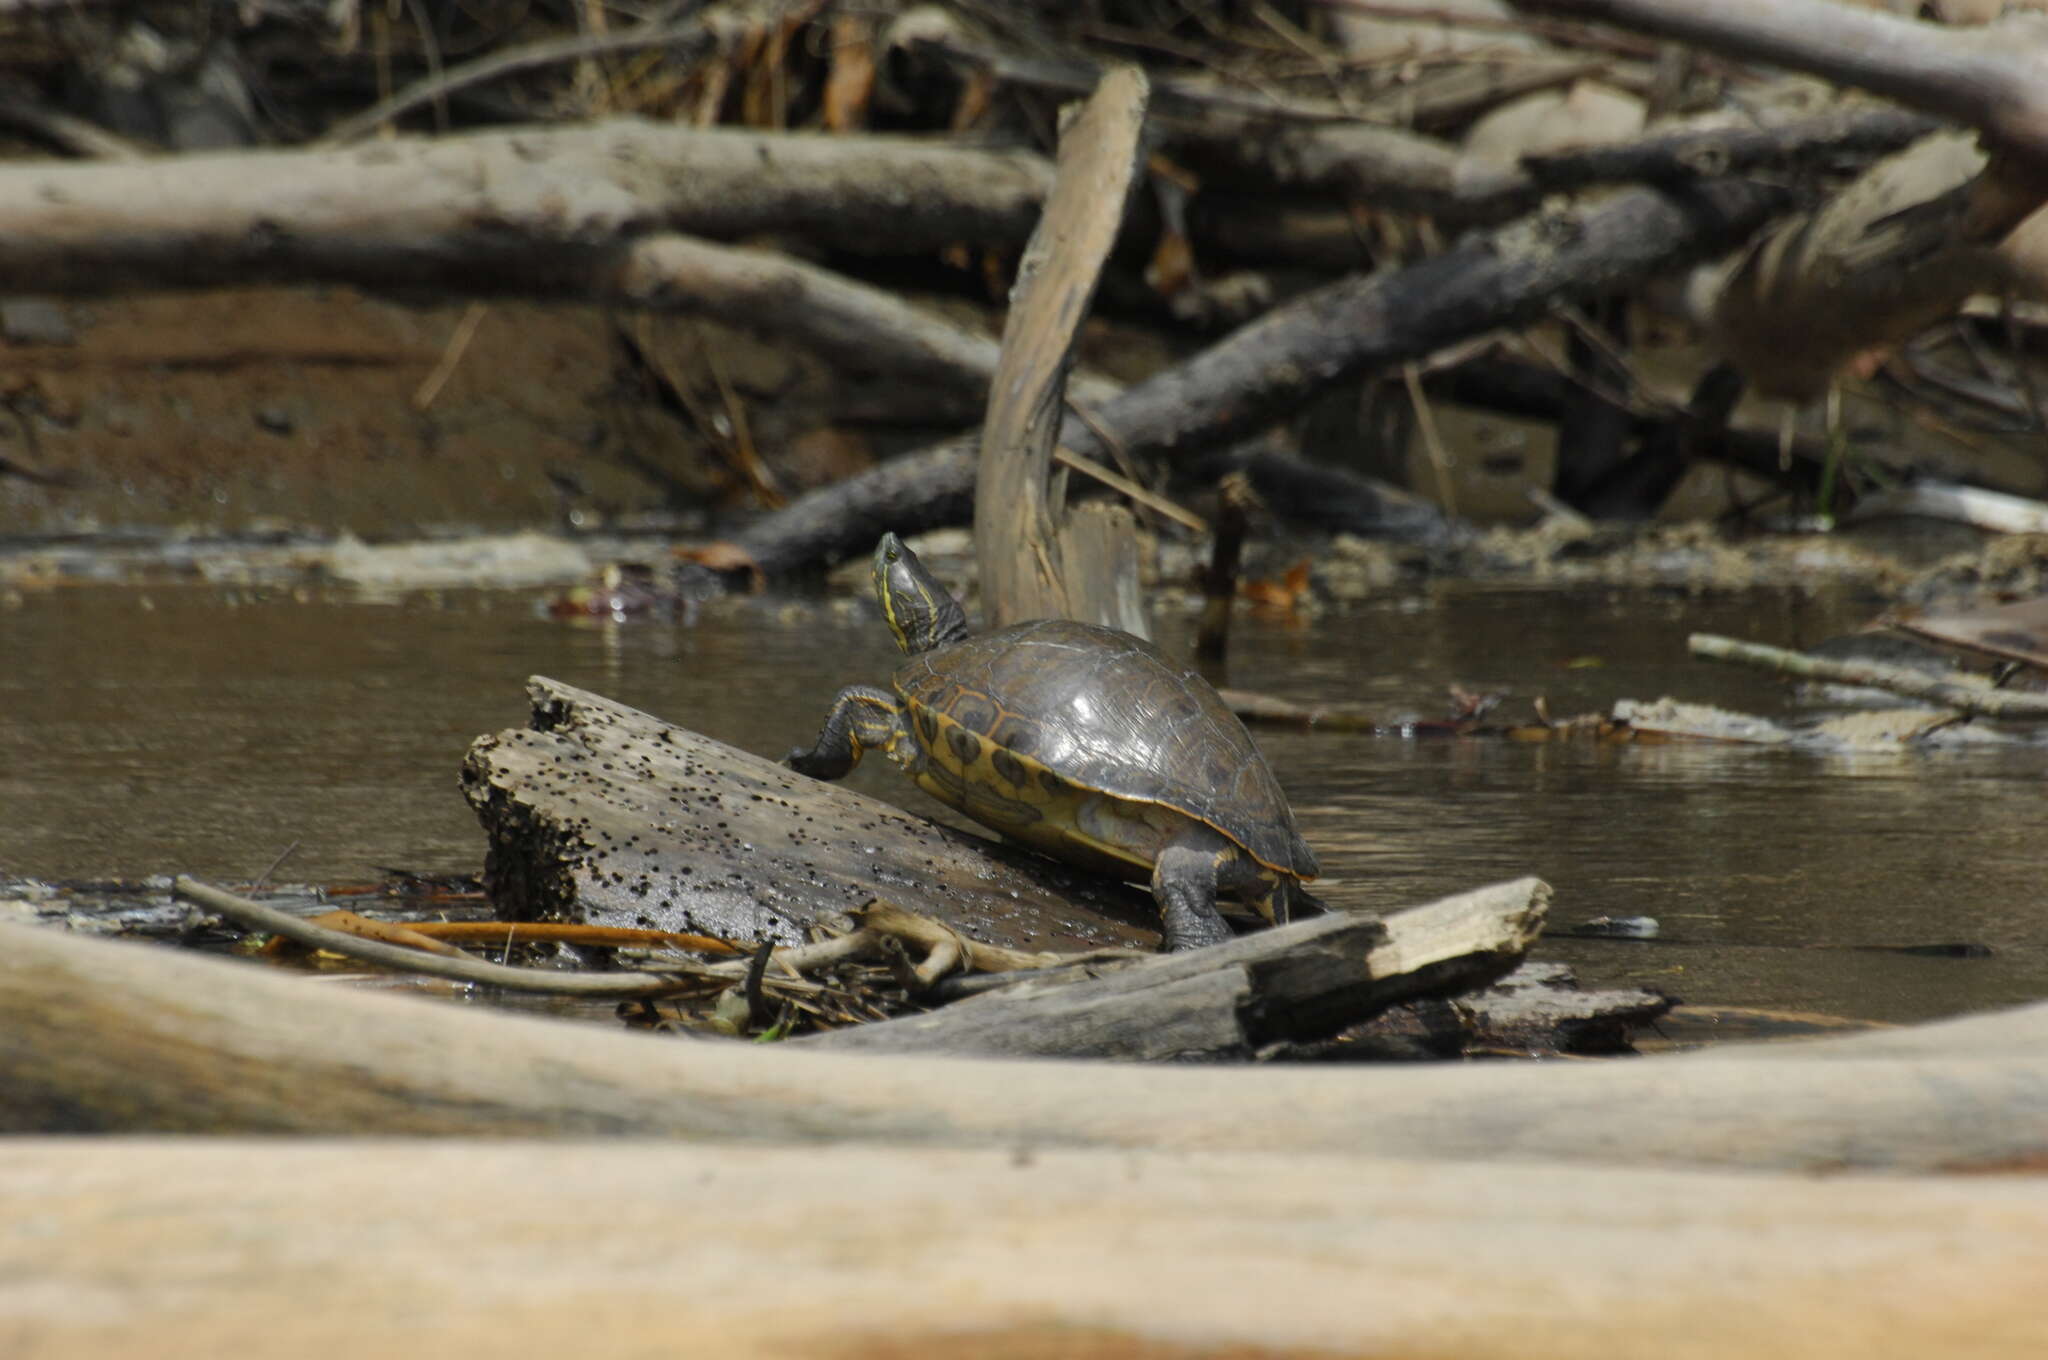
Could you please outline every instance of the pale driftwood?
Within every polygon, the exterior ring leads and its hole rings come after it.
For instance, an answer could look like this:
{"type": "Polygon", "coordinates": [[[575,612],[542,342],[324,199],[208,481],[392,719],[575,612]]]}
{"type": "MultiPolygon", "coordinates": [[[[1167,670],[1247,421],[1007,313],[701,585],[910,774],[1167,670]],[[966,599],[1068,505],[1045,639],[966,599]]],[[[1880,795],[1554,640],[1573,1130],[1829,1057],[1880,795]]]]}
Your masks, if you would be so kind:
{"type": "Polygon", "coordinates": [[[1977,1167],[2048,1156],[2048,1005],[1851,1038],[1618,1063],[1239,1069],[811,1053],[753,1044],[685,1042],[320,987],[253,965],[27,927],[0,926],[0,1129],[19,1132],[100,1131],[659,1136],[714,1142],[886,1142],[931,1148],[1040,1146],[1329,1152],[1455,1159],[1842,1170],[1977,1167]]]}
{"type": "Polygon", "coordinates": [[[1846,522],[1856,523],[1888,516],[1918,516],[1966,524],[1992,532],[2022,534],[2048,534],[2048,502],[1962,485],[1922,482],[1894,490],[1860,496],[1846,522]]]}
{"type": "Polygon", "coordinates": [[[18,1139],[0,1147],[1,1333],[16,1356],[269,1356],[337,1360],[397,1352],[439,1356],[712,1354],[744,1360],[792,1356],[1458,1356],[1466,1360],[1558,1360],[1649,1355],[1888,1360],[2039,1355],[2042,1242],[2048,1239],[2048,1182],[2040,1178],[1763,1177],[1723,1173],[1450,1164],[1283,1154],[1058,1149],[1026,1138],[992,1149],[703,1147],[617,1143],[18,1139]]]}
{"type": "Polygon", "coordinates": [[[1524,879],[1381,918],[1340,912],[1183,954],[1126,964],[1087,980],[1024,981],[997,994],[956,1003],[926,1014],[839,1030],[798,1041],[805,1046],[847,1051],[1157,1060],[1246,1058],[1271,1045],[1322,1040],[1397,1003],[1425,995],[1452,994],[1493,982],[1513,969],[1541,930],[1550,890],[1535,879],[1524,879]]]}
{"type": "Polygon", "coordinates": [[[2006,720],[2048,720],[2048,695],[1995,689],[1936,678],[1912,669],[1875,662],[1847,662],[1714,635],[1694,634],[1688,640],[1688,650],[1696,656],[1775,671],[1808,679],[1866,686],[1913,697],[1965,713],[2006,720]]]}
{"type": "Polygon", "coordinates": [[[1593,19],[1733,56],[1808,73],[1885,95],[1908,105],[1979,128],[1993,140],[2048,174],[2048,30],[2028,21],[1976,30],[1948,27],[1818,0],[1723,0],[1707,6],[1688,0],[1511,0],[1519,10],[1593,19]]]}
{"type": "Polygon", "coordinates": [[[1039,948],[1054,944],[1072,948],[1156,943],[1157,908],[1138,890],[908,815],[886,803],[816,780],[597,695],[542,677],[528,683],[532,725],[476,740],[465,759],[462,784],[490,840],[485,876],[495,905],[509,919],[563,919],[706,934],[737,941],[801,942],[807,929],[883,896],[993,943],[1039,948]]]}
{"type": "Polygon", "coordinates": [[[242,152],[90,164],[16,162],[0,169],[0,292],[82,294],[322,281],[503,296],[612,297],[611,271],[626,265],[619,252],[638,238],[672,230],[721,239],[768,233],[801,235],[848,250],[923,253],[957,241],[1022,242],[1050,185],[1050,166],[1030,153],[971,150],[929,140],[710,130],[616,120],[592,125],[400,140],[338,150],[242,152]]]}
{"type": "MultiPolygon", "coordinates": [[[[702,316],[770,339],[799,344],[851,376],[879,375],[922,392],[920,416],[957,408],[980,410],[987,400],[1000,356],[999,341],[904,300],[895,294],[790,256],[667,232],[631,243],[591,284],[596,296],[648,311],[702,316]]],[[[1061,447],[1053,455],[1057,462],[1199,529],[1202,521],[1098,463],[1061,447]]],[[[1074,398],[1094,406],[1121,393],[1122,385],[1094,375],[1074,375],[1068,385],[1074,398]]]]}
{"type": "MultiPolygon", "coordinates": [[[[693,237],[665,233],[634,244],[613,279],[619,301],[650,310],[700,315],[764,336],[795,342],[854,377],[878,374],[928,391],[935,388],[954,399],[949,405],[983,404],[998,357],[998,342],[879,289],[810,263],[769,251],[722,245],[693,237]]],[[[1105,385],[1097,399],[1119,390],[1105,385]]]]}
{"type": "Polygon", "coordinates": [[[1119,577],[1136,581],[1134,535],[1088,533],[1085,552],[1095,558],[1107,547],[1122,547],[1109,561],[1066,564],[1064,478],[1048,487],[1062,424],[1067,370],[1101,272],[1119,232],[1136,170],[1149,91],[1145,75],[1133,66],[1113,69],[1064,131],[1053,190],[1020,265],[982,435],[974,516],[976,556],[986,626],[999,627],[1036,618],[1072,618],[1150,635],[1142,606],[1133,618],[1118,607],[1134,595],[1115,588],[1119,577]]]}

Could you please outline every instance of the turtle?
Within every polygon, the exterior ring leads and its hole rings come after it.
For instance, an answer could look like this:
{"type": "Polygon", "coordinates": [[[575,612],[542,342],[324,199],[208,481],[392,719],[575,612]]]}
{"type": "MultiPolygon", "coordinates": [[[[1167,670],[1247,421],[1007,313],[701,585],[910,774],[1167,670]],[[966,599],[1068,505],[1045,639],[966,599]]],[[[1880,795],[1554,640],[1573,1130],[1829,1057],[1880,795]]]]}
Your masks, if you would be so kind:
{"type": "Polygon", "coordinates": [[[882,536],[872,561],[875,598],[907,659],[888,689],[856,684],[839,692],[813,746],[788,752],[786,766],[822,780],[843,778],[869,750],[883,751],[930,795],[1005,836],[1061,860],[1128,880],[1147,876],[1162,915],[1165,950],[1195,949],[1234,937],[1216,904],[1219,894],[1235,895],[1276,925],[1315,902],[1300,885],[1320,872],[1278,782],[1242,724],[1206,679],[1129,632],[1063,619],[1042,619],[972,636],[963,609],[894,533],[882,536]]]}

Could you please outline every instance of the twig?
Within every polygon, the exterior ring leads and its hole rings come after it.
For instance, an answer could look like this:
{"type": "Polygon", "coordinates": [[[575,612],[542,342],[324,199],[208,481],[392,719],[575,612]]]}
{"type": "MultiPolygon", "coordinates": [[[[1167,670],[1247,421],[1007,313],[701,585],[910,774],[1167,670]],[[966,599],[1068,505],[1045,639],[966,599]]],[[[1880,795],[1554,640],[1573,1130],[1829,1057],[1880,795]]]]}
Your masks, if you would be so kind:
{"type": "Polygon", "coordinates": [[[435,367],[420,384],[412,399],[414,408],[420,411],[427,410],[460,363],[488,310],[484,303],[472,302],[461,317],[435,367]]]}
{"type": "Polygon", "coordinates": [[[271,876],[301,845],[301,839],[296,839],[286,846],[250,885],[248,891],[253,892],[257,891],[269,880],[271,876]]]}
{"type": "Polygon", "coordinates": [[[700,20],[641,29],[620,33],[585,34],[507,49],[419,81],[336,125],[313,144],[320,147],[345,145],[370,135],[385,123],[425,103],[439,100],[456,91],[529,69],[635,48],[705,40],[707,32],[700,20]]]}
{"type": "Polygon", "coordinates": [[[9,125],[30,133],[76,155],[98,159],[129,161],[142,160],[153,150],[82,119],[46,108],[26,98],[0,98],[0,125],[9,125]]]}
{"type": "Polygon", "coordinates": [[[679,964],[675,974],[637,973],[580,974],[505,966],[468,958],[441,958],[410,948],[369,939],[315,925],[293,914],[217,889],[184,875],[174,881],[174,892],[250,928],[272,932],[306,946],[410,972],[514,990],[605,999],[652,998],[701,987],[708,971],[703,965],[679,964]]]}
{"type": "Polygon", "coordinates": [[[468,958],[462,950],[406,925],[370,917],[345,909],[337,909],[313,918],[310,923],[361,939],[378,941],[447,958],[468,958]]]}
{"type": "Polygon", "coordinates": [[[2048,720],[2048,695],[1982,689],[1932,677],[1907,668],[1868,662],[1852,663],[1812,656],[1804,653],[1707,634],[1692,634],[1687,649],[1695,656],[1765,669],[1803,678],[1867,686],[1917,698],[1976,715],[2011,720],[2048,720]]]}
{"type": "Polygon", "coordinates": [[[664,948],[737,955],[741,950],[729,941],[706,935],[561,922],[440,921],[416,923],[410,927],[415,932],[443,942],[497,946],[539,943],[557,943],[599,948],[664,948]]]}
{"type": "Polygon", "coordinates": [[[1422,389],[1418,366],[1411,362],[1403,365],[1403,379],[1434,473],[1441,507],[1447,515],[1457,515],[1456,490],[1450,471],[1450,459],[1438,432],[1432,407],[1422,389]]]}

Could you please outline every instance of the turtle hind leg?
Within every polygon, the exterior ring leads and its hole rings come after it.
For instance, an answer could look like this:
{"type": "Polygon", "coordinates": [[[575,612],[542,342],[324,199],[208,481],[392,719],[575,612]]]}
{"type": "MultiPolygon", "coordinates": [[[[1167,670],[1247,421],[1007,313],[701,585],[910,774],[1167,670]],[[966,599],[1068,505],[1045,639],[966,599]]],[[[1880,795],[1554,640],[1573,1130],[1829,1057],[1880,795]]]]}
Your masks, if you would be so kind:
{"type": "Polygon", "coordinates": [[[783,763],[799,773],[820,779],[837,780],[853,770],[867,749],[889,750],[904,734],[902,715],[894,694],[871,686],[851,686],[839,692],[812,748],[793,748],[784,758],[783,763]]]}
{"type": "Polygon", "coordinates": [[[1180,840],[1163,848],[1155,862],[1151,887],[1163,915],[1163,950],[1171,953],[1228,942],[1236,937],[1216,906],[1219,869],[1238,851],[1218,836],[1180,840]]]}

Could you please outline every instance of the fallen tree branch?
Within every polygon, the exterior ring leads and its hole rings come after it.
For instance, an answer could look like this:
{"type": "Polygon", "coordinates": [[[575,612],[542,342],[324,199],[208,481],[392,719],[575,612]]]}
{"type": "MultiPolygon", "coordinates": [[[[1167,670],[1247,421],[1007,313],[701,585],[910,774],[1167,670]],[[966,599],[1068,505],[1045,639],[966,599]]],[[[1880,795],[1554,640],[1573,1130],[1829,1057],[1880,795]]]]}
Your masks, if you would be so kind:
{"type": "Polygon", "coordinates": [[[790,232],[856,252],[925,253],[956,242],[1016,243],[1028,236],[1051,180],[1050,166],[1033,153],[972,150],[932,140],[693,129],[621,119],[580,127],[530,128],[429,139],[401,139],[339,150],[239,152],[92,163],[22,162],[0,165],[0,292],[84,295],[283,283],[344,282],[379,290],[421,288],[479,296],[606,297],[617,287],[606,272],[630,265],[619,251],[650,235],[677,230],[714,238],[790,232]]]}
{"type": "Polygon", "coordinates": [[[2048,695],[1991,689],[1935,678],[1910,669],[1873,662],[1847,662],[1710,634],[1693,634],[1688,640],[1688,650],[1694,655],[1810,679],[1866,686],[1913,697],[1971,714],[2005,720],[2048,720],[2048,695]]]}
{"type": "MultiPolygon", "coordinates": [[[[1674,193],[1644,188],[1623,193],[1596,207],[1533,215],[1416,264],[1330,284],[1269,313],[1190,359],[1126,390],[1096,412],[1100,424],[1135,457],[1179,454],[1229,444],[1263,428],[1324,390],[1359,374],[1429,354],[1487,330],[1526,324],[1562,301],[1599,295],[1734,247],[1790,202],[1787,191],[1759,183],[1721,181],[1674,193]]],[[[770,577],[845,558],[871,549],[877,524],[905,534],[967,521],[971,507],[974,462],[967,441],[948,441],[799,498],[741,533],[735,540],[770,577]]],[[[1102,443],[1088,426],[1069,418],[1060,438],[1077,452],[1099,457],[1102,443]]]]}
{"type": "Polygon", "coordinates": [[[1597,20],[1726,55],[1806,72],[1840,84],[1860,87],[1983,131],[1992,142],[2030,162],[2038,173],[2048,174],[2048,28],[2021,21],[1984,29],[1959,29],[1819,0],[1723,0],[1711,5],[1689,0],[1514,0],[1515,9],[1597,20]]]}
{"type": "Polygon", "coordinates": [[[962,1001],[932,1012],[825,1033],[796,1041],[807,1047],[873,1052],[924,1052],[985,1056],[1050,1056],[1161,1060],[1246,1058],[1271,1045],[1321,1040],[1403,1001],[1484,986],[1513,970],[1541,930],[1550,890],[1536,879],[1525,879],[1457,896],[1383,918],[1342,912],[1263,931],[1227,944],[1129,963],[1104,976],[1075,980],[1069,969],[1055,982],[1024,981],[995,994],[962,1001]]]}
{"type": "Polygon", "coordinates": [[[1768,126],[1690,127],[1659,131],[1634,141],[1523,155],[1520,163],[1537,185],[1554,192],[1618,182],[1666,183],[1745,173],[1839,155],[1877,155],[1895,151],[1941,128],[1941,121],[1926,114],[1886,107],[1852,107],[1768,126]]]}

